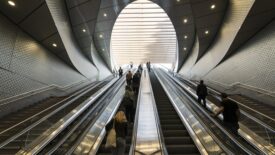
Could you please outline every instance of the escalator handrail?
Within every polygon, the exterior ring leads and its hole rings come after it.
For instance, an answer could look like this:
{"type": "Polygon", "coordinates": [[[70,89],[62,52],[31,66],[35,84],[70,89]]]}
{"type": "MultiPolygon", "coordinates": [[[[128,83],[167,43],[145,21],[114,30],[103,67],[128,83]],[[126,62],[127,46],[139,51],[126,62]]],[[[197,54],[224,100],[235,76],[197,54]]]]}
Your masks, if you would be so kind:
{"type": "Polygon", "coordinates": [[[20,122],[5,130],[0,133],[0,135],[5,133],[13,129],[26,122],[31,120],[37,116],[38,116],[48,110],[59,104],[64,103],[53,111],[38,120],[19,132],[18,132],[11,137],[10,137],[6,140],[0,144],[0,148],[4,147],[6,145],[17,138],[31,129],[40,123],[53,115],[67,106],[84,94],[90,91],[102,83],[103,82],[99,82],[92,86],[79,91],[62,100],[51,106],[46,108],[32,116],[20,122]]]}
{"type": "MultiPolygon", "coordinates": [[[[76,129],[77,131],[78,126],[74,126],[75,130],[70,130],[68,136],[66,137],[62,137],[61,141],[60,139],[58,144],[52,147],[51,148],[46,154],[52,154],[57,150],[60,145],[64,143],[65,139],[66,140],[68,139],[66,138],[72,135],[76,129]]],[[[81,140],[79,139],[83,139],[84,136],[89,132],[90,128],[88,128],[83,130],[82,131],[81,136],[78,136],[77,140],[72,147],[71,146],[69,150],[67,150],[66,154],[72,154],[72,153],[80,142],[81,140]]],[[[121,80],[117,82],[107,93],[110,91],[113,92],[117,92],[117,90],[116,88],[121,86],[123,83],[121,79],[118,80],[121,80]]],[[[99,118],[103,112],[101,109],[99,112],[96,112],[96,115],[93,121],[92,125],[94,125],[95,121],[97,121],[96,118],[99,118]]],[[[111,98],[109,97],[105,97],[106,94],[105,94],[97,101],[95,102],[99,103],[103,102],[101,101],[111,98]]],[[[94,111],[94,109],[96,109],[101,106],[106,107],[109,105],[107,104],[103,104],[105,105],[99,104],[95,104],[97,105],[90,110],[90,111],[94,111]]],[[[87,117],[89,117],[89,115],[85,115],[87,116],[81,117],[81,120],[86,120],[87,117]]],[[[117,109],[116,107],[115,109],[117,109]]],[[[94,133],[93,135],[95,135],[94,133]]],[[[79,122],[78,123],[79,125],[79,122]]]]}
{"type": "MultiPolygon", "coordinates": [[[[270,117],[271,116],[269,116],[246,105],[234,99],[229,97],[230,100],[244,107],[249,110],[254,112],[261,116],[273,121],[274,123],[275,121],[275,119],[270,117]]],[[[275,132],[274,128],[273,128],[269,125],[260,120],[252,115],[242,110],[241,109],[241,113],[242,113],[248,117],[252,119],[256,122],[260,124],[266,128],[273,132],[275,132]]],[[[210,94],[214,95],[212,96],[214,97],[220,101],[222,100],[218,97],[219,95],[220,97],[221,93],[209,87],[207,88],[210,90],[210,94]]],[[[177,74],[177,78],[178,77],[191,84],[194,86],[196,86],[196,83],[195,83],[191,81],[186,79],[179,74],[177,74]]]]}
{"type": "MultiPolygon", "coordinates": [[[[260,152],[261,152],[264,154],[270,154],[274,153],[273,148],[269,145],[259,137],[258,137],[254,139],[251,138],[253,134],[252,134],[253,132],[249,134],[250,131],[246,129],[243,129],[246,131],[244,131],[240,128],[241,131],[239,132],[241,136],[245,139],[260,152]],[[257,139],[258,141],[254,140],[257,139]],[[259,141],[261,142],[258,142],[259,141]],[[263,145],[264,144],[266,145],[263,145]],[[264,147],[265,146],[267,147],[264,147]]],[[[226,129],[217,122],[216,122],[214,118],[213,118],[204,110],[189,96],[187,97],[190,97],[190,100],[193,100],[195,106],[196,106],[201,109],[202,112],[213,122],[229,137],[246,152],[249,154],[253,154],[251,151],[241,144],[240,144],[236,138],[230,135],[228,131],[226,131],[226,129]]],[[[178,79],[174,78],[170,75],[166,73],[171,79],[172,79],[187,92],[193,97],[197,97],[196,96],[194,93],[187,89],[185,87],[178,79]]],[[[217,106],[209,101],[207,99],[207,103],[210,107],[212,107],[208,109],[212,112],[216,109],[217,109],[217,106]],[[212,103],[211,104],[210,106],[208,103],[212,103]]],[[[220,114],[218,118],[222,120],[222,118],[220,114]]],[[[241,128],[243,125],[240,123],[239,123],[241,128]]]]}
{"type": "MultiPolygon", "coordinates": [[[[88,137],[90,136],[88,135],[97,135],[96,140],[94,144],[89,147],[92,149],[87,149],[88,152],[89,150],[89,154],[96,154],[97,151],[101,144],[103,139],[106,134],[105,125],[112,119],[120,105],[122,99],[121,97],[118,101],[118,103],[112,110],[112,112],[107,122],[105,122],[104,128],[99,132],[98,133],[100,134],[94,133],[89,132],[92,127],[93,129],[93,125],[95,125],[96,124],[91,125],[91,128],[85,130],[83,133],[74,144],[67,152],[66,154],[72,154],[77,150],[78,146],[82,144],[82,140],[83,142],[85,140],[85,136],[88,137]]],[[[113,88],[115,92],[119,92],[119,89],[120,91],[122,85],[124,84],[126,80],[125,81],[125,76],[130,69],[133,73],[136,69],[135,68],[127,69],[127,67],[125,72],[124,72],[122,77],[117,81],[117,85],[113,88]]],[[[103,113],[104,115],[104,113],[107,108],[111,103],[112,101],[106,105],[106,109],[100,112],[97,116],[98,120],[103,113]]],[[[98,121],[97,119],[96,121],[98,121]]]]}
{"type": "MultiPolygon", "coordinates": [[[[176,102],[172,96],[171,97],[171,92],[169,92],[165,86],[165,84],[161,79],[159,74],[161,74],[160,72],[156,71],[156,75],[158,79],[158,80],[162,86],[162,88],[163,88],[176,111],[177,111],[178,115],[183,122],[190,136],[194,142],[199,151],[202,155],[206,155],[208,154],[207,149],[202,143],[204,143],[199,140],[200,139],[195,132],[193,128],[190,124],[190,121],[187,119],[181,114],[178,114],[182,112],[181,111],[176,103],[176,102]]],[[[225,148],[219,146],[224,146],[217,142],[216,146],[213,147],[220,148],[222,150],[221,148],[228,151],[225,151],[230,154],[232,152],[225,148]]],[[[211,137],[212,137],[211,134],[207,133],[204,133],[211,137]]],[[[198,124],[200,124],[200,121],[197,120],[198,124]]],[[[194,113],[187,109],[185,109],[190,111],[190,113],[194,113]]],[[[202,127],[204,126],[202,125],[201,125],[202,127]]],[[[205,131],[207,131],[206,128],[205,131]]],[[[203,132],[203,130],[200,131],[203,132]]],[[[211,138],[214,139],[216,138],[211,138]]]]}
{"type": "Polygon", "coordinates": [[[73,110],[70,112],[56,123],[50,128],[32,142],[27,146],[18,151],[17,155],[18,154],[36,154],[42,149],[54,138],[63,130],[75,119],[85,110],[92,104],[114,84],[114,83],[119,79],[115,78],[102,88],[96,92],[86,100],[79,105],[73,110]]]}
{"type": "MultiPolygon", "coordinates": [[[[88,151],[89,149],[89,154],[96,154],[97,151],[101,144],[101,140],[102,141],[106,133],[105,126],[114,116],[119,107],[123,96],[121,96],[118,100],[115,107],[113,108],[111,113],[108,119],[108,121],[106,121],[104,126],[100,132],[94,133],[90,133],[89,130],[96,124],[91,125],[91,128],[88,129],[84,131],[84,132],[71,148],[66,154],[74,154],[76,153],[72,153],[77,150],[78,146],[82,144],[82,143],[85,139],[85,137],[87,137],[90,135],[98,135],[95,137],[96,141],[98,141],[99,139],[100,142],[95,142],[93,146],[92,144],[90,147],[91,148],[86,150],[88,151]]],[[[125,81],[122,77],[119,82],[117,83],[119,83],[113,91],[116,92],[116,96],[120,89],[124,89],[122,87],[125,82],[125,81]]],[[[107,107],[114,101],[110,101],[105,107],[106,108],[99,113],[96,121],[98,121],[98,120],[102,114],[104,114],[107,109],[107,107]]]]}

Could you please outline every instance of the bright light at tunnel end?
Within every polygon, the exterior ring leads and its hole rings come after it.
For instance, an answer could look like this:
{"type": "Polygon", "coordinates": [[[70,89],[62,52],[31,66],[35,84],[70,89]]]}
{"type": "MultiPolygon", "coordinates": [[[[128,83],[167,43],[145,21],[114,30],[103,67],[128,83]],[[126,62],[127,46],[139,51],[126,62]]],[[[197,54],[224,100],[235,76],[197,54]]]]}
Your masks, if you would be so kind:
{"type": "MultiPolygon", "coordinates": [[[[163,9],[156,4],[150,1],[146,0],[139,0],[133,2],[127,6],[122,10],[115,23],[112,31],[110,49],[113,65],[121,66],[124,64],[128,64],[132,62],[137,65],[141,63],[145,63],[149,61],[153,64],[161,64],[167,67],[171,68],[176,65],[177,61],[177,42],[176,33],[172,23],[170,19],[163,9]]],[[[184,38],[187,39],[187,36],[184,38]]]]}

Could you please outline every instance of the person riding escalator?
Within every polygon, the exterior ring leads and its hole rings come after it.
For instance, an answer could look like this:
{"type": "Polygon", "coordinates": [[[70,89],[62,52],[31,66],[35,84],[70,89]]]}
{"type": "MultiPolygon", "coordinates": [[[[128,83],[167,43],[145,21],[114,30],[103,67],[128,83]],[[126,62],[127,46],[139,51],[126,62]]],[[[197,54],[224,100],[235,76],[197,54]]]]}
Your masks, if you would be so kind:
{"type": "Polygon", "coordinates": [[[128,130],[128,126],[127,119],[124,112],[121,110],[117,112],[115,116],[106,126],[107,133],[108,133],[106,145],[105,144],[106,148],[110,148],[112,152],[112,155],[122,155],[125,153],[126,147],[126,137],[128,130]],[[115,142],[114,140],[115,138],[115,142]]]}

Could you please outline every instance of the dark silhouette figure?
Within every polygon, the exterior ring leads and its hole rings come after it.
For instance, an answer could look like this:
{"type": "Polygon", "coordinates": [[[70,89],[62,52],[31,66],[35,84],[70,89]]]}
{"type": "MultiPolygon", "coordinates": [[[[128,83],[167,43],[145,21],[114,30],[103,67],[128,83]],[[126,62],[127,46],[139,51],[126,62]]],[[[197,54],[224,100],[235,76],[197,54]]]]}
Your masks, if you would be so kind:
{"type": "Polygon", "coordinates": [[[132,82],[132,78],[133,76],[131,72],[132,71],[128,71],[127,76],[126,74],[126,79],[127,85],[129,85],[130,86],[132,82]]]}
{"type": "Polygon", "coordinates": [[[227,94],[223,93],[222,92],[221,97],[222,97],[221,106],[213,116],[215,117],[221,113],[222,113],[223,117],[223,122],[226,128],[230,130],[230,131],[236,135],[238,135],[239,124],[238,123],[240,116],[240,111],[238,106],[237,103],[236,103],[231,100],[229,100],[227,94]]]}
{"type": "Polygon", "coordinates": [[[141,73],[140,75],[139,69],[134,75],[132,81],[132,87],[135,94],[138,94],[140,81],[141,73]]]}
{"type": "Polygon", "coordinates": [[[147,68],[150,73],[151,66],[150,61],[146,63],[147,68]]]}
{"type": "Polygon", "coordinates": [[[134,120],[135,113],[134,98],[135,98],[134,93],[130,86],[126,86],[125,88],[125,92],[124,96],[122,100],[122,104],[125,108],[125,111],[127,119],[129,122],[133,122],[134,120]]]}
{"type": "Polygon", "coordinates": [[[123,73],[123,71],[121,67],[120,67],[118,71],[119,73],[119,77],[122,77],[123,73]]]}
{"type": "Polygon", "coordinates": [[[143,69],[141,63],[138,67],[138,69],[141,73],[143,69]]]}
{"type": "Polygon", "coordinates": [[[208,95],[207,90],[206,84],[205,86],[203,80],[201,80],[199,86],[198,84],[196,92],[198,97],[198,101],[201,105],[201,100],[203,100],[203,106],[206,107],[206,96],[208,95]]]}

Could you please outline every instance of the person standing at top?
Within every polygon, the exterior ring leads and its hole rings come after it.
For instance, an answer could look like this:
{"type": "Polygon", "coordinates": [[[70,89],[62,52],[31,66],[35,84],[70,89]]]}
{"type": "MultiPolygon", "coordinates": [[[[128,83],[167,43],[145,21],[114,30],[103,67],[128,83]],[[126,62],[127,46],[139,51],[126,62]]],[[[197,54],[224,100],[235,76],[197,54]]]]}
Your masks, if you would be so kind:
{"type": "Polygon", "coordinates": [[[122,77],[123,73],[123,71],[121,67],[120,66],[118,73],[119,71],[119,77],[122,77]]]}
{"type": "Polygon", "coordinates": [[[238,106],[237,103],[233,102],[234,101],[229,100],[227,94],[223,93],[221,95],[222,100],[221,102],[221,106],[212,116],[217,117],[221,112],[223,116],[223,122],[226,128],[230,130],[233,134],[238,135],[239,124],[238,123],[240,116],[240,111],[238,106]]]}
{"type": "Polygon", "coordinates": [[[127,76],[126,74],[126,79],[127,85],[129,85],[130,87],[132,80],[132,76],[133,76],[131,72],[132,71],[128,71],[127,76]]]}
{"type": "Polygon", "coordinates": [[[206,97],[208,94],[206,85],[204,85],[204,81],[202,80],[201,80],[199,85],[197,87],[196,93],[198,97],[198,101],[201,105],[201,100],[203,100],[203,106],[206,107],[206,97]]]}
{"type": "Polygon", "coordinates": [[[148,69],[150,73],[151,65],[150,60],[148,63],[148,69]]]}
{"type": "Polygon", "coordinates": [[[141,73],[143,69],[141,63],[138,67],[138,69],[141,73]]]}
{"type": "Polygon", "coordinates": [[[110,132],[111,129],[114,128],[116,133],[116,147],[112,148],[112,154],[115,155],[123,155],[125,154],[126,146],[126,139],[128,126],[127,119],[124,112],[122,111],[118,111],[114,118],[106,125],[106,131],[109,132],[110,132]]]}

